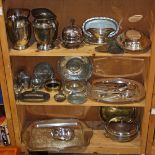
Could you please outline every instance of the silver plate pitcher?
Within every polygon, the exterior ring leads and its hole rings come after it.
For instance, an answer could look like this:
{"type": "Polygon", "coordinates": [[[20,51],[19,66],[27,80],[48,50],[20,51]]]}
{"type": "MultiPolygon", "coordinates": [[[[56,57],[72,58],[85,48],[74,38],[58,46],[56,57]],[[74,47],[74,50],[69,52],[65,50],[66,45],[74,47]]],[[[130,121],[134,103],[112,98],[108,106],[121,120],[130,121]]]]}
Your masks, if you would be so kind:
{"type": "Polygon", "coordinates": [[[31,36],[31,25],[28,19],[30,12],[30,10],[28,9],[24,9],[20,8],[22,9],[9,9],[7,13],[7,29],[10,40],[14,49],[18,50],[22,50],[27,48],[29,47],[29,43],[31,36]]]}

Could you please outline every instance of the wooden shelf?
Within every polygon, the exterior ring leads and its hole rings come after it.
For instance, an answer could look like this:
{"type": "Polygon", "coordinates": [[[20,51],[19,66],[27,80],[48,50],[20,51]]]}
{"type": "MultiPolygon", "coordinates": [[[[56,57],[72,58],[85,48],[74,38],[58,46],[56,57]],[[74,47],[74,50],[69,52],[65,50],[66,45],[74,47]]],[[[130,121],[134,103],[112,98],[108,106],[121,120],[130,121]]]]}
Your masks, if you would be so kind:
{"type": "Polygon", "coordinates": [[[64,102],[56,102],[53,98],[52,96],[51,99],[49,101],[43,102],[25,102],[17,101],[16,104],[19,105],[46,105],[51,106],[49,105],[54,106],[116,106],[131,107],[144,107],[145,105],[145,100],[143,100],[139,102],[127,103],[121,104],[117,103],[119,104],[115,103],[104,103],[98,102],[88,99],[87,102],[86,102],[83,104],[79,104],[77,105],[69,103],[66,99],[64,102]]]}
{"type": "Polygon", "coordinates": [[[9,53],[11,57],[12,56],[108,56],[117,56],[134,57],[150,57],[151,53],[151,51],[150,51],[143,53],[138,53],[138,52],[134,54],[132,53],[117,54],[105,53],[99,52],[95,52],[95,50],[94,48],[98,45],[88,45],[88,44],[80,48],[76,49],[67,49],[62,47],[55,49],[54,49],[47,51],[42,51],[42,52],[37,50],[36,43],[33,44],[33,45],[26,49],[21,51],[17,50],[11,49],[9,53]]]}
{"type": "MultiPolygon", "coordinates": [[[[104,154],[128,154],[140,154],[140,136],[137,137],[133,140],[129,142],[119,143],[121,142],[114,141],[109,138],[106,138],[104,135],[103,130],[94,130],[93,132],[93,136],[90,141],[90,144],[85,148],[76,149],[71,151],[61,151],[64,153],[99,153],[103,154],[104,151],[104,154]]],[[[22,144],[22,149],[23,151],[27,149],[26,148],[25,149],[24,144],[22,144]]]]}

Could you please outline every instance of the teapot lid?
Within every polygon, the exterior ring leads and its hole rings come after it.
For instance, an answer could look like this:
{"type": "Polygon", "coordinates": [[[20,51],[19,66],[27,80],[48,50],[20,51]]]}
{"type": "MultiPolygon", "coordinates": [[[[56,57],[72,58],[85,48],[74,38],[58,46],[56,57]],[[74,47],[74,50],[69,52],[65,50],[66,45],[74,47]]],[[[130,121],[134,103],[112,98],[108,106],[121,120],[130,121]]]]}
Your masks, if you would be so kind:
{"type": "Polygon", "coordinates": [[[56,17],[56,15],[50,10],[46,8],[35,8],[37,9],[32,9],[31,12],[33,17],[39,19],[41,19],[46,18],[46,19],[50,18],[55,19],[56,17]]]}

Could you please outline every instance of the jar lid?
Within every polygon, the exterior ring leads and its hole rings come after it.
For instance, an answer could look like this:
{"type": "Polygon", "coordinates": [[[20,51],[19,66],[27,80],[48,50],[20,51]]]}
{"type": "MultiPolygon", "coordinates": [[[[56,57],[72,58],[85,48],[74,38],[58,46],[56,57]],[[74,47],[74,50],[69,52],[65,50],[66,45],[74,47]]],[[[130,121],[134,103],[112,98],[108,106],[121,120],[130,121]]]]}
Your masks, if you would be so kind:
{"type": "Polygon", "coordinates": [[[49,19],[50,18],[55,19],[56,17],[56,15],[50,10],[46,8],[35,8],[37,9],[32,9],[31,12],[33,17],[39,19],[43,19],[44,18],[49,19]]]}

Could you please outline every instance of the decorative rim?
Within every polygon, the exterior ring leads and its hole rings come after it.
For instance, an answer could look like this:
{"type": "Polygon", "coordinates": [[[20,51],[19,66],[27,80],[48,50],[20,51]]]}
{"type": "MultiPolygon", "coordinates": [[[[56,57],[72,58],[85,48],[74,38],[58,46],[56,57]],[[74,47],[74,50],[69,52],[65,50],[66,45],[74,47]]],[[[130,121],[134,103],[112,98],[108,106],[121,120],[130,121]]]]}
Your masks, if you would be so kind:
{"type": "Polygon", "coordinates": [[[115,24],[116,28],[116,30],[110,33],[109,36],[109,37],[113,37],[114,36],[118,33],[119,29],[119,25],[116,21],[116,20],[113,19],[108,17],[92,17],[94,18],[90,18],[85,21],[82,26],[82,29],[85,35],[89,37],[90,37],[92,36],[88,33],[87,32],[85,29],[85,27],[87,23],[92,21],[95,20],[107,20],[115,24]]]}

